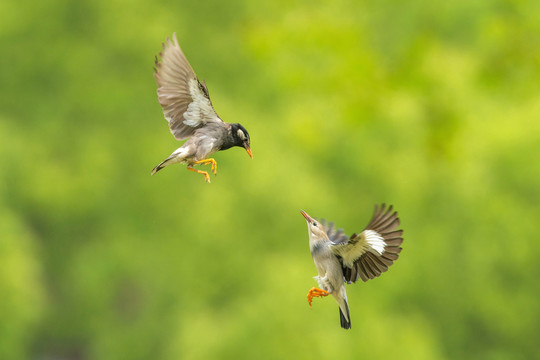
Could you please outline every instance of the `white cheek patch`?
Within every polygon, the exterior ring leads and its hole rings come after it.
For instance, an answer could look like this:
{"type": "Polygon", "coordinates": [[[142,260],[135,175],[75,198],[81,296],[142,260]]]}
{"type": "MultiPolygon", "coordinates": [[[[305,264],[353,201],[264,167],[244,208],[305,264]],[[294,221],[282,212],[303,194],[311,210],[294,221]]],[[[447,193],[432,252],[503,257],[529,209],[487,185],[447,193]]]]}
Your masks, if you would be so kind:
{"type": "Polygon", "coordinates": [[[384,251],[386,244],[383,238],[380,234],[375,231],[371,230],[365,230],[365,233],[366,241],[371,248],[371,250],[373,250],[379,254],[377,255],[381,255],[384,251]]]}
{"type": "Polygon", "coordinates": [[[237,135],[241,140],[245,140],[245,136],[244,132],[240,129],[238,129],[237,134],[237,135]]]}

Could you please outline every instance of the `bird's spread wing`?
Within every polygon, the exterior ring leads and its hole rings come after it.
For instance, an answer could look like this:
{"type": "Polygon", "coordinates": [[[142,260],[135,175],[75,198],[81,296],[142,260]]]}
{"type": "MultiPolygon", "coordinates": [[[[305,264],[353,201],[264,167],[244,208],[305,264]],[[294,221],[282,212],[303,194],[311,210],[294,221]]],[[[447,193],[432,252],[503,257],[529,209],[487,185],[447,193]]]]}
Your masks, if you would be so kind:
{"type": "Polygon", "coordinates": [[[193,70],[182,51],[174,33],[172,40],[168,38],[163,45],[163,50],[160,54],[161,61],[156,57],[155,77],[158,85],[157,93],[159,102],[163,108],[163,112],[172,133],[177,140],[182,140],[191,136],[197,128],[204,126],[207,122],[222,122],[214,110],[212,106],[206,86],[198,80],[193,70]]]}
{"type": "Polygon", "coordinates": [[[326,231],[328,237],[330,241],[334,244],[344,244],[348,242],[348,238],[345,234],[343,229],[341,228],[338,229],[334,227],[334,222],[327,222],[325,218],[321,219],[320,220],[321,224],[323,225],[326,231]]]}
{"type": "Polygon", "coordinates": [[[355,282],[360,278],[364,281],[377,277],[387,270],[399,256],[401,249],[403,230],[396,230],[400,223],[397,212],[393,211],[393,207],[382,204],[380,207],[376,206],[372,219],[364,231],[359,234],[354,234],[348,239],[344,239],[342,235],[331,237],[330,231],[327,232],[332,243],[330,247],[333,253],[340,258],[343,267],[343,271],[345,279],[348,283],[355,282]]]}

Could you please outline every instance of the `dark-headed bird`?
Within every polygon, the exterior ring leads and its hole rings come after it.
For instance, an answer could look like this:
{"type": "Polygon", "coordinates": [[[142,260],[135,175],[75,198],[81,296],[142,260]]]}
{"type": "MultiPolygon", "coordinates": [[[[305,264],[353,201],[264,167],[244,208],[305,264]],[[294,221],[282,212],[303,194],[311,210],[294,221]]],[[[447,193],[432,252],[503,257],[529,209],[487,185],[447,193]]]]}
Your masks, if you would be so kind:
{"type": "Polygon", "coordinates": [[[217,175],[217,162],[209,156],[218,151],[228,149],[235,146],[243,147],[252,159],[249,134],[241,124],[233,124],[222,121],[213,108],[206,85],[198,79],[182,51],[174,33],[172,40],[168,38],[163,45],[163,51],[159,53],[161,62],[156,55],[154,73],[158,87],[157,91],[159,103],[161,104],[165,118],[168,122],[170,130],[177,140],[188,140],[152,170],[152,175],[166,166],[178,163],[187,163],[187,169],[205,175],[205,181],[210,182],[208,172],[195,169],[192,167],[199,164],[204,165],[211,164],[211,170],[217,175]]]}
{"type": "Polygon", "coordinates": [[[353,283],[360,279],[364,282],[379,276],[389,268],[398,257],[401,250],[403,230],[396,230],[400,223],[397,212],[393,212],[393,207],[383,204],[376,207],[371,220],[365,229],[360,233],[347,237],[341,229],[335,229],[333,222],[327,223],[323,218],[320,222],[310,217],[305,211],[300,211],[307,221],[309,236],[309,243],[311,254],[318,272],[317,280],[319,287],[314,287],[309,290],[307,297],[310,307],[313,297],[320,297],[332,294],[339,306],[341,327],[345,329],[351,329],[351,321],[344,283],[353,283]]]}

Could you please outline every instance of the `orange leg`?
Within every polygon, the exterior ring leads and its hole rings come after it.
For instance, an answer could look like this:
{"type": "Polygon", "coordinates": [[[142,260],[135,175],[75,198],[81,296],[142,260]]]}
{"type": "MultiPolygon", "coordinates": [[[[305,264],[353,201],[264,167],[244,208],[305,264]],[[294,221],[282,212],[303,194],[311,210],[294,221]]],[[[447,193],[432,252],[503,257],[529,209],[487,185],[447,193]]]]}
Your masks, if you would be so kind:
{"type": "Polygon", "coordinates": [[[203,174],[205,177],[205,181],[209,183],[212,181],[210,181],[210,177],[208,173],[208,172],[195,169],[189,166],[188,165],[187,170],[199,173],[199,174],[203,174]]]}
{"type": "Polygon", "coordinates": [[[207,158],[209,159],[205,159],[194,162],[194,164],[199,164],[206,165],[211,164],[211,171],[213,171],[215,176],[216,174],[217,176],[217,162],[212,158],[207,158]]]}
{"type": "Polygon", "coordinates": [[[321,297],[328,296],[330,292],[317,288],[318,287],[314,287],[310,289],[307,295],[307,297],[310,307],[312,306],[312,299],[315,297],[321,297]]]}

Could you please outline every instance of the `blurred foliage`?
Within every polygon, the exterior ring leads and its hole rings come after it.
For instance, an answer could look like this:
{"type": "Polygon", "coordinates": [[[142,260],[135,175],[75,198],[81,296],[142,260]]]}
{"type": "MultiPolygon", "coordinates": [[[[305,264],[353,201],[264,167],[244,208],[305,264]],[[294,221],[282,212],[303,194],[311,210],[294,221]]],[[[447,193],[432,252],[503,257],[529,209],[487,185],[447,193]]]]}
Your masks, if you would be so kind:
{"type": "Polygon", "coordinates": [[[533,1],[319,1],[130,1],[8,0],[0,3],[0,260],[0,359],[309,359],[316,358],[487,359],[530,359],[537,355],[540,328],[538,224],[540,213],[540,37],[540,3],[533,1]],[[152,67],[161,42],[175,31],[199,78],[206,79],[216,110],[225,121],[242,123],[252,135],[253,161],[239,148],[216,154],[220,172],[210,185],[177,164],[150,178],[150,170],[179,146],[170,134],[156,98],[152,67]],[[298,209],[334,220],[348,232],[360,231],[370,218],[374,203],[392,202],[400,212],[406,236],[400,260],[382,278],[348,287],[353,327],[348,333],[339,328],[338,308],[332,299],[316,300],[311,310],[304,299],[316,273],[308,250],[306,227],[298,209]]]}

